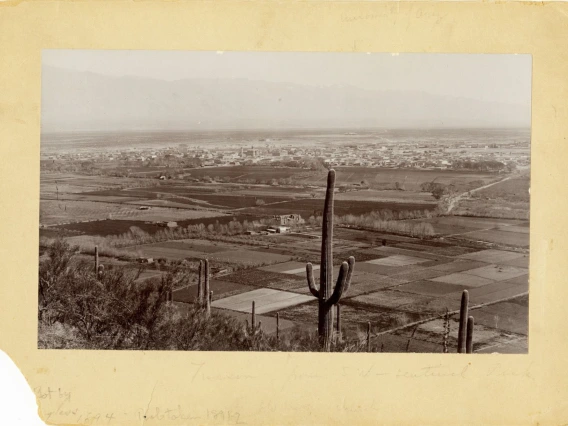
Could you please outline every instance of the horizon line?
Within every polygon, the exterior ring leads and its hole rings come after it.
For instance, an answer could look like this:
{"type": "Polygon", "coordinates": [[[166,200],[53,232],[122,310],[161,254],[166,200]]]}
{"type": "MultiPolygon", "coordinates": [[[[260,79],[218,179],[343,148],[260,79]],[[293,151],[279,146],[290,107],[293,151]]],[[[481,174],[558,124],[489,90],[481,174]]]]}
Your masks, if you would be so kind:
{"type": "Polygon", "coordinates": [[[393,127],[372,127],[358,128],[348,127],[314,128],[305,127],[295,128],[226,128],[216,129],[212,128],[196,129],[183,128],[175,129],[112,129],[108,130],[102,129],[84,129],[62,130],[49,130],[45,131],[40,129],[40,134],[80,133],[114,133],[118,132],[135,133],[141,133],[145,132],[150,133],[156,132],[167,133],[183,132],[188,133],[215,132],[221,133],[236,132],[284,132],[288,131],[301,132],[312,131],[310,132],[323,131],[339,131],[343,132],[347,131],[358,132],[381,131],[412,130],[532,130],[532,125],[528,126],[482,126],[478,127],[472,126],[436,126],[430,127],[426,126],[406,127],[395,126],[393,127]]]}

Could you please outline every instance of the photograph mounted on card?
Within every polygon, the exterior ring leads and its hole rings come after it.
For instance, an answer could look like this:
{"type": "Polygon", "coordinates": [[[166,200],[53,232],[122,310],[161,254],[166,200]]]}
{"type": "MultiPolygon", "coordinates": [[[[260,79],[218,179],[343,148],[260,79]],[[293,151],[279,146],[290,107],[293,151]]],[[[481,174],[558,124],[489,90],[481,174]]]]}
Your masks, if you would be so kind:
{"type": "Polygon", "coordinates": [[[42,51],[40,247],[38,348],[52,349],[91,349],[465,353],[528,353],[529,186],[530,182],[531,55],[295,52],[71,50],[42,51]]]}

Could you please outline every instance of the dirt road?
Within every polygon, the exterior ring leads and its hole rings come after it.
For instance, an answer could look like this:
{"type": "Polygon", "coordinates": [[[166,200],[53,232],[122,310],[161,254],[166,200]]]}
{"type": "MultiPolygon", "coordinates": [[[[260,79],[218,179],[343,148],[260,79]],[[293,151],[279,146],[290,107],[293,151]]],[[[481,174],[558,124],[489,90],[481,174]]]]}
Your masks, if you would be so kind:
{"type": "Polygon", "coordinates": [[[454,209],[458,202],[472,194],[479,191],[490,187],[508,180],[514,176],[508,176],[498,181],[470,190],[463,193],[450,198],[448,203],[448,207],[446,213],[450,213],[454,209]]]}

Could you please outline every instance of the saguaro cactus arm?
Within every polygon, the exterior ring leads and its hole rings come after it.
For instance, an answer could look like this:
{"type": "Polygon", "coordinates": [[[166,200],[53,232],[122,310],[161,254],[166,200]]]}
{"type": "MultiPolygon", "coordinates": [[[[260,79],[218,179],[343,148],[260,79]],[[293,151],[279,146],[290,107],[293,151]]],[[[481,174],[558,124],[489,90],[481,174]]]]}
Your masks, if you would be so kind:
{"type": "Polygon", "coordinates": [[[309,289],[313,296],[314,296],[319,299],[320,294],[318,289],[316,287],[314,278],[313,273],[313,267],[311,263],[307,263],[306,268],[307,277],[308,285],[309,289]]]}
{"type": "Polygon", "coordinates": [[[340,269],[339,274],[335,288],[332,295],[326,302],[329,305],[333,305],[337,304],[340,300],[343,294],[348,290],[353,272],[355,259],[354,257],[350,257],[348,262],[343,262],[340,269]]]}
{"type": "Polygon", "coordinates": [[[348,271],[344,288],[343,293],[347,293],[350,287],[351,283],[352,276],[354,271],[355,260],[354,256],[350,256],[347,261],[348,265],[348,271]]]}

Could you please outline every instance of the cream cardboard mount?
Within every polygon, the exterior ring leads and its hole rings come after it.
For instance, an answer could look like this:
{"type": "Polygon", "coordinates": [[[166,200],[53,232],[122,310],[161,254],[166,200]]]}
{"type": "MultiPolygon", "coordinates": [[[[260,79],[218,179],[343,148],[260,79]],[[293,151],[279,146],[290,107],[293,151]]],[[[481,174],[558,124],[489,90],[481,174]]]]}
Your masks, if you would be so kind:
{"type": "Polygon", "coordinates": [[[174,1],[105,2],[85,1],[5,2],[0,3],[0,116],[1,200],[0,219],[3,244],[0,249],[1,348],[14,360],[35,392],[43,420],[50,424],[362,424],[525,424],[556,425],[568,422],[566,351],[568,343],[564,303],[567,297],[566,274],[566,228],[561,212],[566,211],[565,165],[567,161],[568,97],[568,4],[550,3],[303,2],[287,3],[174,1]],[[531,54],[533,63],[530,277],[530,338],[528,355],[503,355],[367,354],[135,352],[127,351],[37,350],[37,280],[39,149],[41,98],[41,51],[48,48],[85,49],[120,49],[314,51],[496,53],[531,54]]]}

